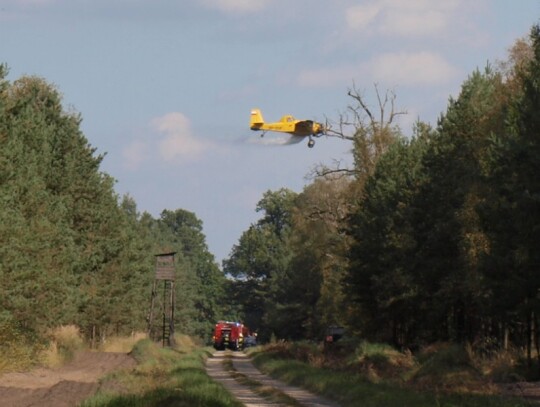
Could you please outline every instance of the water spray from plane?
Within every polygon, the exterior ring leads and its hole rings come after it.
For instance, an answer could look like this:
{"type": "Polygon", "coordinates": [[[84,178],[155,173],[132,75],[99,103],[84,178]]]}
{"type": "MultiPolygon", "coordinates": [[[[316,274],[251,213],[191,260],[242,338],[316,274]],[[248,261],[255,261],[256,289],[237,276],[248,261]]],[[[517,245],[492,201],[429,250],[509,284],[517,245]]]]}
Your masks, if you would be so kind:
{"type": "Polygon", "coordinates": [[[268,146],[286,146],[296,144],[302,142],[304,138],[302,137],[292,135],[290,136],[273,136],[267,137],[249,138],[248,143],[253,144],[268,146]]]}

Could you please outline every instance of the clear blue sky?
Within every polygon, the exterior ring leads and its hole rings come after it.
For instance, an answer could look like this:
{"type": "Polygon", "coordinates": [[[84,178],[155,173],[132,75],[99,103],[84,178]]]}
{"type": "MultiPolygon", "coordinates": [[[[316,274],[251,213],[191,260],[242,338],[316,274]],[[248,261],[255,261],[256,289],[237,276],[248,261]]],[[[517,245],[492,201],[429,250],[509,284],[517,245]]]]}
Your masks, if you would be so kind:
{"type": "Polygon", "coordinates": [[[157,218],[163,209],[186,209],[194,212],[203,222],[209,248],[219,262],[228,255],[243,231],[259,218],[254,207],[265,191],[287,187],[299,193],[307,182],[305,176],[315,165],[348,158],[350,146],[344,141],[321,138],[312,150],[303,143],[284,146],[266,145],[248,127],[250,108],[261,107],[266,120],[276,120],[284,114],[311,119],[335,119],[349,104],[347,92],[354,82],[369,103],[375,104],[373,85],[396,91],[398,108],[407,111],[400,124],[407,135],[416,118],[433,123],[471,72],[506,56],[507,50],[518,37],[526,36],[540,16],[540,0],[531,0],[185,0],[0,0],[0,60],[10,67],[9,81],[24,75],[37,75],[56,85],[64,97],[64,106],[83,115],[83,132],[99,153],[107,153],[102,169],[117,180],[116,189],[119,194],[129,193],[137,202],[139,212],[147,211],[157,218]]]}

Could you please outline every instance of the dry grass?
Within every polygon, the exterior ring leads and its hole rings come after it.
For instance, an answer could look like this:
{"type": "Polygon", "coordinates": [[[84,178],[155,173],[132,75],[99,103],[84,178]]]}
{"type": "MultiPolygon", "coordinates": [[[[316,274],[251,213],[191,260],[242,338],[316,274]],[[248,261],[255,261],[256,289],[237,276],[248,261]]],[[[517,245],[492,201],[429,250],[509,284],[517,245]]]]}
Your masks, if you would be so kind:
{"type": "Polygon", "coordinates": [[[484,357],[478,356],[471,347],[447,343],[437,343],[427,346],[414,356],[411,352],[401,352],[388,345],[363,341],[355,343],[338,343],[331,347],[324,349],[314,344],[302,343],[290,343],[281,341],[265,346],[265,352],[280,358],[298,360],[316,368],[329,368],[335,371],[354,373],[371,383],[386,384],[407,387],[422,391],[435,391],[443,393],[474,394],[494,395],[499,393],[499,388],[493,383],[500,381],[514,381],[519,378],[516,372],[517,354],[509,352],[502,352],[484,357]]]}
{"type": "Polygon", "coordinates": [[[19,371],[23,371],[28,369],[36,364],[40,362],[40,354],[44,347],[33,337],[31,333],[24,331],[16,322],[10,321],[0,323],[0,372],[19,371]]]}
{"type": "MultiPolygon", "coordinates": [[[[528,402],[512,398],[501,397],[499,389],[476,367],[471,355],[471,349],[453,344],[436,344],[427,348],[416,357],[408,352],[402,353],[386,345],[361,342],[348,354],[347,363],[340,363],[336,361],[322,369],[311,365],[309,357],[305,357],[306,346],[302,348],[300,353],[294,344],[283,343],[261,346],[249,351],[256,365],[262,370],[274,377],[296,385],[300,385],[340,402],[344,406],[426,406],[513,407],[530,405],[528,402]],[[294,360],[294,356],[300,356],[303,361],[294,360]]],[[[342,354],[336,346],[332,352],[337,355],[342,354]]],[[[318,355],[316,364],[320,364],[318,355]]]]}
{"type": "Polygon", "coordinates": [[[143,332],[134,332],[131,336],[127,337],[111,337],[104,343],[100,347],[100,351],[105,352],[113,352],[130,353],[136,343],[141,340],[147,338],[147,334],[143,332]]]}
{"type": "Polygon", "coordinates": [[[49,346],[43,351],[41,356],[44,364],[50,367],[56,367],[72,359],[76,351],[82,349],[84,346],[84,342],[79,328],[74,325],[65,325],[54,328],[50,331],[49,336],[50,339],[49,346]]]}
{"type": "Polygon", "coordinates": [[[480,367],[486,376],[491,378],[494,382],[511,382],[524,381],[525,379],[516,368],[519,364],[520,360],[525,359],[525,356],[520,357],[519,352],[511,350],[509,351],[503,351],[491,358],[486,360],[479,360],[478,363],[480,367]]]}
{"type": "Polygon", "coordinates": [[[83,339],[79,327],[72,325],[64,325],[55,328],[51,330],[50,336],[57,344],[60,349],[64,348],[75,349],[80,349],[83,345],[83,339]]]}
{"type": "Polygon", "coordinates": [[[189,352],[198,347],[199,347],[200,344],[198,344],[190,337],[186,335],[180,334],[175,334],[175,340],[176,344],[175,347],[183,350],[189,352]]]}
{"type": "Polygon", "coordinates": [[[58,348],[56,342],[51,341],[46,349],[42,352],[41,357],[43,362],[45,366],[50,367],[57,367],[63,364],[63,359],[59,353],[58,348]]]}

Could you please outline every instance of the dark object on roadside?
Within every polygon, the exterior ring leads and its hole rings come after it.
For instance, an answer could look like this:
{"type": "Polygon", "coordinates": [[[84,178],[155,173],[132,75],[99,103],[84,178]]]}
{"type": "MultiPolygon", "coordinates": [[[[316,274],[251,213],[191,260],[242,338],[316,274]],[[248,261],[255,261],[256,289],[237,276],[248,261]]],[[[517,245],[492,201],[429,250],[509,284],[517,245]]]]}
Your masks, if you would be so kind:
{"type": "Polygon", "coordinates": [[[254,334],[247,336],[244,339],[244,348],[252,347],[257,346],[256,334],[254,332],[254,334]]]}
{"type": "Polygon", "coordinates": [[[344,328],[340,326],[329,326],[326,331],[324,341],[325,345],[328,345],[336,342],[342,338],[345,332],[344,328]]]}

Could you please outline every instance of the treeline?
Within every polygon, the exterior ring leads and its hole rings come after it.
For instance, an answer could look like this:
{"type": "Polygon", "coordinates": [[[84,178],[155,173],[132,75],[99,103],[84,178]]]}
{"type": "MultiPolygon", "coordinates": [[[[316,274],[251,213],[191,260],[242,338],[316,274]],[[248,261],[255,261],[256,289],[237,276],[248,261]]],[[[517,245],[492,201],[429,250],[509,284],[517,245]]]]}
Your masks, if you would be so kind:
{"type": "Polygon", "coordinates": [[[484,351],[511,346],[527,348],[529,357],[540,348],[539,321],[540,247],[540,27],[534,26],[528,40],[518,40],[504,63],[472,73],[463,83],[459,96],[450,100],[436,127],[418,121],[410,138],[396,124],[395,96],[376,89],[377,103],[373,109],[356,87],[350,90],[351,104],[334,126],[333,135],[351,141],[353,168],[317,168],[314,180],[300,194],[286,189],[266,192],[256,208],[263,216],[243,233],[220,271],[207,247],[201,221],[191,212],[181,209],[163,211],[157,220],[147,213],[139,213],[133,198],[115,194],[113,178],[99,169],[103,159],[80,130],[81,116],[64,110],[59,92],[41,78],[25,77],[10,83],[5,65],[0,66],[0,322],[0,334],[15,330],[42,340],[51,328],[62,324],[77,324],[92,344],[112,334],[123,334],[145,329],[154,272],[154,254],[177,251],[177,271],[175,325],[178,331],[207,339],[213,323],[219,319],[241,319],[263,338],[320,339],[328,325],[344,325],[350,333],[403,347],[413,347],[437,341],[467,342],[484,351]]]}
{"type": "Polygon", "coordinates": [[[349,91],[353,103],[337,124],[334,136],[351,140],[354,168],[319,169],[318,177],[299,194],[286,190],[266,192],[257,209],[264,215],[242,235],[224,264],[224,271],[237,279],[233,284],[239,313],[264,337],[320,339],[327,325],[338,324],[365,338],[393,343],[398,346],[413,347],[437,341],[467,342],[484,351],[515,345],[531,351],[539,348],[540,274],[540,27],[533,26],[528,40],[517,40],[506,61],[474,72],[465,80],[457,97],[450,100],[436,127],[420,122],[416,123],[413,137],[405,137],[393,119],[401,113],[394,108],[394,94],[377,92],[378,105],[373,109],[356,89],[349,91]]]}
{"type": "Polygon", "coordinates": [[[125,334],[146,329],[154,270],[154,254],[177,251],[177,324],[184,333],[206,337],[214,319],[225,280],[206,245],[201,222],[193,213],[183,210],[165,210],[157,220],[147,213],[140,214],[133,199],[129,196],[119,197],[114,191],[114,179],[99,169],[104,156],[97,154],[80,129],[81,116],[63,110],[60,93],[41,78],[23,77],[13,82],[6,80],[8,70],[6,65],[0,65],[0,198],[2,202],[0,219],[0,335],[12,335],[13,331],[39,341],[45,339],[50,329],[62,324],[76,324],[93,344],[111,334],[125,334]]]}

